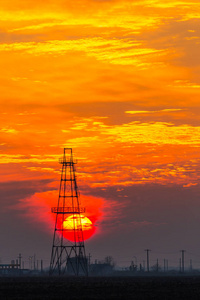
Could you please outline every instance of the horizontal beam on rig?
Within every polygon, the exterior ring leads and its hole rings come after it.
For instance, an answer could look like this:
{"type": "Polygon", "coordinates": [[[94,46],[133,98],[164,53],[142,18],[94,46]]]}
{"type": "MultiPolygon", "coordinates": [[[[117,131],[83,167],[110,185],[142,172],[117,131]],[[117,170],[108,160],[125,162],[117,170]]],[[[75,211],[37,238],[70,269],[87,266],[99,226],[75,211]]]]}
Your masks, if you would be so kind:
{"type": "Polygon", "coordinates": [[[59,195],[59,198],[72,198],[76,197],[77,199],[78,195],[59,195]]]}
{"type": "Polygon", "coordinates": [[[52,207],[51,210],[52,213],[63,214],[76,214],[85,213],[85,209],[86,211],[85,207],[52,207]]]}
{"type": "Polygon", "coordinates": [[[72,179],[68,179],[62,178],[61,181],[75,181],[75,179],[71,178],[72,179]]]}
{"type": "Polygon", "coordinates": [[[78,163],[76,162],[78,161],[68,161],[65,159],[61,158],[60,160],[59,158],[59,163],[65,165],[71,166],[78,163]]]}
{"type": "MultiPolygon", "coordinates": [[[[74,228],[69,228],[57,229],[56,227],[55,231],[70,231],[70,232],[74,230],[74,228]]],[[[82,227],[81,229],[77,228],[76,227],[76,232],[79,232],[77,233],[82,232],[82,227]]]]}

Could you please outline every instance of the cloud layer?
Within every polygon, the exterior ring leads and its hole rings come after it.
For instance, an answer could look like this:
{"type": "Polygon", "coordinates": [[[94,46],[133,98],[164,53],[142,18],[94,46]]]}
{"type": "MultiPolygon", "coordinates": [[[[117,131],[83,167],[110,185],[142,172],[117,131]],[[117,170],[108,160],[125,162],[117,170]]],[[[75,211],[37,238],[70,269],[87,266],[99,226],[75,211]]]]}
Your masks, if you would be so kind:
{"type": "MultiPolygon", "coordinates": [[[[199,148],[200,144],[200,109],[199,105],[200,87],[200,62],[199,1],[115,0],[106,1],[88,0],[76,1],[54,0],[36,1],[31,0],[25,1],[15,0],[11,2],[5,0],[1,2],[0,55],[0,95],[0,168],[2,203],[5,214],[4,221],[12,214],[12,219],[4,236],[10,246],[14,237],[8,237],[19,221],[19,232],[26,223],[26,229],[17,240],[16,248],[9,253],[13,256],[28,239],[30,243],[29,232],[34,236],[35,250],[50,258],[47,249],[51,244],[53,218],[45,212],[57,200],[56,191],[59,185],[60,169],[58,162],[64,147],[72,147],[78,162],[77,168],[78,182],[85,205],[89,205],[88,213],[97,226],[96,236],[88,242],[88,248],[99,256],[107,253],[112,235],[115,244],[130,241],[130,235],[134,234],[139,246],[152,247],[157,233],[160,239],[167,235],[167,245],[177,240],[187,211],[192,207],[188,199],[192,199],[193,212],[188,215],[188,235],[181,235],[179,247],[185,247],[190,244],[194,250],[197,245],[192,230],[199,227],[197,215],[193,221],[193,215],[198,209],[198,204],[200,169],[199,148]],[[44,239],[47,244],[42,251],[40,242],[44,239]],[[174,228],[178,228],[176,233],[170,233],[174,228]],[[182,216],[178,216],[181,205],[182,216]]],[[[32,248],[23,246],[26,254],[32,248]]],[[[121,256],[116,249],[114,255],[121,256]]]]}

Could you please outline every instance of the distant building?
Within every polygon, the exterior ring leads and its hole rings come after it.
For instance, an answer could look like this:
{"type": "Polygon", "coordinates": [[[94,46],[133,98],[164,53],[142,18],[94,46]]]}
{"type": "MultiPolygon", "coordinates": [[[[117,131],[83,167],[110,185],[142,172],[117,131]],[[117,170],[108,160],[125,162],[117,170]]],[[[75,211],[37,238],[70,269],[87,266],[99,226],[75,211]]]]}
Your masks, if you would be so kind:
{"type": "Polygon", "coordinates": [[[98,276],[111,275],[113,272],[113,266],[108,263],[94,263],[96,264],[91,264],[90,266],[90,270],[89,274],[91,275],[98,276]]]}
{"type": "Polygon", "coordinates": [[[0,276],[2,276],[9,275],[7,276],[16,275],[16,276],[20,275],[21,271],[20,269],[20,265],[15,263],[16,262],[12,261],[11,264],[0,264],[0,276]]]}
{"type": "Polygon", "coordinates": [[[68,258],[67,263],[67,274],[70,275],[76,275],[75,272],[77,270],[77,266],[79,267],[77,276],[78,275],[80,276],[84,276],[85,274],[85,269],[88,268],[88,263],[87,258],[81,257],[75,256],[77,257],[72,257],[68,258]]]}

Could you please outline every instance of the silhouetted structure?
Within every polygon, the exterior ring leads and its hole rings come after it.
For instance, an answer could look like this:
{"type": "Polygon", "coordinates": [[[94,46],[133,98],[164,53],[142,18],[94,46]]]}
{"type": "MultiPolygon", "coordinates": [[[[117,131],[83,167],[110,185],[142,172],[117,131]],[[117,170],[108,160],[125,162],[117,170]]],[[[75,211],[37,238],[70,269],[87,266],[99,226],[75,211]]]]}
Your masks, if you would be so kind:
{"type": "Polygon", "coordinates": [[[91,264],[90,267],[90,274],[93,276],[103,276],[112,275],[113,271],[113,266],[108,263],[94,263],[96,264],[91,264]]]}
{"type": "Polygon", "coordinates": [[[184,253],[187,251],[184,250],[182,250],[180,251],[182,255],[181,258],[181,265],[180,270],[183,274],[184,272],[184,253]]]}
{"type": "Polygon", "coordinates": [[[61,275],[66,273],[76,275],[88,275],[88,269],[83,236],[81,214],[85,213],[85,208],[80,207],[79,198],[75,172],[75,163],[73,159],[72,148],[65,148],[63,158],[60,162],[62,165],[62,169],[59,193],[58,203],[57,207],[52,207],[52,212],[56,214],[55,228],[54,233],[50,266],[50,275],[61,275]],[[65,225],[67,215],[70,219],[70,224],[71,228],[65,225]],[[70,241],[66,237],[67,231],[70,231],[70,241]]]}
{"type": "Polygon", "coordinates": [[[146,251],[147,255],[147,272],[149,272],[149,252],[152,250],[149,249],[144,250],[146,251]]]}

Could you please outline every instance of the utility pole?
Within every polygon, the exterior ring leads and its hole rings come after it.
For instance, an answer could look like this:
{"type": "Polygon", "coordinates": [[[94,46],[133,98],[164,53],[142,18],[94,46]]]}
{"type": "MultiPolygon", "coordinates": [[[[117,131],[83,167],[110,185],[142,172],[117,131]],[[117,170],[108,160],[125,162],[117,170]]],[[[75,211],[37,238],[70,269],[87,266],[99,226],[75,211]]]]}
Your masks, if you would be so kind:
{"type": "Polygon", "coordinates": [[[139,267],[141,273],[142,269],[142,264],[140,263],[139,265],[140,269],[139,267]]]}
{"type": "Polygon", "coordinates": [[[43,273],[43,260],[41,260],[41,273],[43,273]]]}
{"type": "Polygon", "coordinates": [[[19,259],[19,263],[20,267],[19,267],[21,270],[21,262],[22,256],[20,252],[19,254],[19,258],[18,256],[19,259]]]}
{"type": "Polygon", "coordinates": [[[156,269],[157,273],[159,270],[159,265],[158,260],[157,258],[156,269]]]}
{"type": "Polygon", "coordinates": [[[149,252],[152,250],[148,249],[145,249],[145,250],[147,254],[147,272],[149,272],[149,252]]]}
{"type": "Polygon", "coordinates": [[[179,251],[182,253],[181,264],[181,272],[184,273],[184,253],[187,251],[184,250],[179,251]]]}

